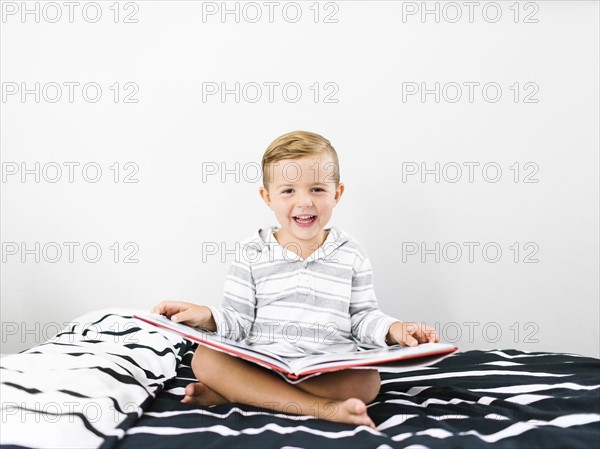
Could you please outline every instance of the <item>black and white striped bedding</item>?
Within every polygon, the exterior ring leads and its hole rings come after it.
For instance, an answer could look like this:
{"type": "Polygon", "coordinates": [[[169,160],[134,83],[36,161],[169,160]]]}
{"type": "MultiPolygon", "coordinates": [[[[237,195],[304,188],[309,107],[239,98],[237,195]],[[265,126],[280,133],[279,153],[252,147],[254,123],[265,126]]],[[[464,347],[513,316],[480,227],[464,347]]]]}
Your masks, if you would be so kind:
{"type": "Polygon", "coordinates": [[[381,372],[382,388],[375,402],[369,406],[369,413],[377,425],[377,430],[327,422],[304,416],[289,415],[237,404],[200,408],[179,403],[184,387],[195,379],[189,366],[195,346],[177,337],[127,317],[101,312],[77,320],[82,324],[51,343],[38,346],[21,354],[2,359],[2,444],[29,447],[98,447],[109,449],[190,447],[217,448],[253,447],[486,448],[600,448],[600,360],[571,354],[530,353],[514,350],[470,351],[453,355],[434,366],[407,373],[381,372]],[[68,400],[78,404],[71,414],[56,415],[49,413],[51,403],[64,403],[68,400]],[[84,324],[95,322],[92,338],[82,335],[86,328],[84,324]],[[38,412],[25,412],[38,402],[38,412]]]}
{"type": "Polygon", "coordinates": [[[5,357],[0,360],[0,398],[2,406],[2,430],[0,434],[0,444],[44,448],[96,448],[110,440],[118,440],[124,436],[123,429],[131,426],[154,399],[167,380],[175,378],[176,368],[189,344],[171,333],[162,333],[153,326],[136,320],[124,311],[107,310],[94,312],[73,320],[67,328],[48,341],[16,355],[5,357]]]}

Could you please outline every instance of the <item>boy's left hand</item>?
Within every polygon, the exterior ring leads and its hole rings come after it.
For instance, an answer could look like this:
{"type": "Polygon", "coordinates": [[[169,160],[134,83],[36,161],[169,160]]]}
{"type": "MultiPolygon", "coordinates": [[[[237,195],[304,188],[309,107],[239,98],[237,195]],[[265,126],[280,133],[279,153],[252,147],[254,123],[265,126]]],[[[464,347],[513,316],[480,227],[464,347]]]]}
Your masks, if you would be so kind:
{"type": "Polygon", "coordinates": [[[439,337],[436,331],[423,323],[407,322],[395,322],[390,327],[386,338],[386,342],[389,346],[396,343],[407,346],[416,346],[421,343],[439,343],[439,337]]]}

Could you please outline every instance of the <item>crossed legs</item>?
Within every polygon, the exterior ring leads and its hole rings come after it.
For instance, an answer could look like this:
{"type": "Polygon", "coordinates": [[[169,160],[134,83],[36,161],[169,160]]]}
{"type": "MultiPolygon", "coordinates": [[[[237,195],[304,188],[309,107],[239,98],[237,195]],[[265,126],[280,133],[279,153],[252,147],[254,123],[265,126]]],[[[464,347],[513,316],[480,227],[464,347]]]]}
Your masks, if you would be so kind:
{"type": "Polygon", "coordinates": [[[361,369],[325,373],[296,384],[290,384],[256,365],[200,345],[192,359],[192,369],[200,383],[189,384],[185,391],[184,403],[195,403],[204,406],[234,402],[266,408],[281,412],[308,415],[331,421],[374,427],[373,423],[367,414],[366,404],[374,400],[380,389],[380,378],[377,370],[361,369]]]}

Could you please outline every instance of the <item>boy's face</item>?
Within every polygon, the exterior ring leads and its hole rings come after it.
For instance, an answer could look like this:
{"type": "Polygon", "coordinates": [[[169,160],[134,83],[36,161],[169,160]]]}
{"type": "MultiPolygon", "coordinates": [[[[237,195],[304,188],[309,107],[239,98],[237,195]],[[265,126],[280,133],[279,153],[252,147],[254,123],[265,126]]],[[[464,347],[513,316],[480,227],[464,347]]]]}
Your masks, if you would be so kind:
{"type": "Polygon", "coordinates": [[[277,237],[281,244],[293,242],[304,243],[323,242],[323,230],[331,218],[333,209],[340,199],[344,190],[342,182],[336,186],[333,176],[334,168],[333,161],[328,156],[301,159],[283,160],[272,164],[269,168],[268,190],[261,186],[259,190],[264,201],[274,212],[277,220],[282,225],[277,237]]]}

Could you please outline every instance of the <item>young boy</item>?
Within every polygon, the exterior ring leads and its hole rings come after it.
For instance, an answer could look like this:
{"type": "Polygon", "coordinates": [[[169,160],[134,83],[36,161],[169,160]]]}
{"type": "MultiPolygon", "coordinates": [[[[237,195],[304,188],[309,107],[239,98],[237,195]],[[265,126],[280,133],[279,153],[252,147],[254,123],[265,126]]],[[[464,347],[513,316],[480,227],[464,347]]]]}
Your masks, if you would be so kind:
{"type": "MultiPolygon", "coordinates": [[[[300,357],[305,354],[357,350],[356,341],[381,347],[397,343],[412,346],[426,342],[440,342],[433,328],[415,323],[401,322],[379,311],[373,288],[371,266],[363,247],[348,234],[334,227],[325,228],[346,187],[340,181],[337,153],[328,140],[317,134],[298,131],[279,136],[267,149],[262,159],[263,185],[259,190],[262,199],[274,212],[280,226],[263,229],[242,244],[241,256],[232,263],[226,282],[222,308],[181,302],[165,301],[154,307],[153,312],[163,314],[175,321],[214,331],[238,341],[243,339],[283,356],[300,357]]],[[[380,377],[376,369],[352,369],[321,374],[293,385],[259,366],[200,345],[192,361],[193,371],[200,382],[187,385],[183,402],[210,405],[235,402],[291,413],[299,413],[333,421],[374,427],[365,405],[374,400],[380,389],[380,377]]]]}

